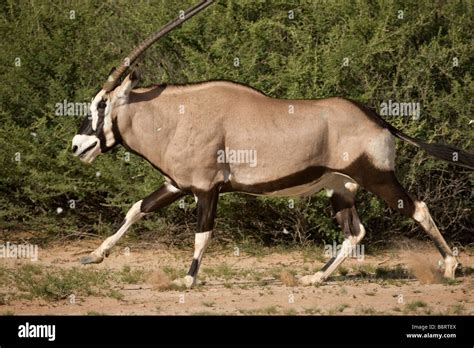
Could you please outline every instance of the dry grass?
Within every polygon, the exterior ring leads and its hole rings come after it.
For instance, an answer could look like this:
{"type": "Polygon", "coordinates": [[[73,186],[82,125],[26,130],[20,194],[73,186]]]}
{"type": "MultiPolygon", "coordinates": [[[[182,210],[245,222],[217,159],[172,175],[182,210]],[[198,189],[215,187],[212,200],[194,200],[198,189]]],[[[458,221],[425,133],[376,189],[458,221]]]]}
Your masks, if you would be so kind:
{"type": "Polygon", "coordinates": [[[443,283],[443,278],[439,271],[434,267],[433,261],[413,252],[409,252],[411,253],[407,253],[405,261],[407,263],[410,270],[413,275],[419,280],[421,284],[439,284],[443,283]]]}
{"type": "Polygon", "coordinates": [[[171,279],[170,278],[163,270],[159,269],[151,273],[147,280],[152,286],[153,289],[161,291],[165,290],[169,290],[173,288],[173,284],[171,279]]]}
{"type": "Polygon", "coordinates": [[[280,279],[284,285],[285,285],[288,287],[292,287],[297,286],[298,283],[297,280],[294,275],[287,271],[282,271],[280,275],[280,279]]]}

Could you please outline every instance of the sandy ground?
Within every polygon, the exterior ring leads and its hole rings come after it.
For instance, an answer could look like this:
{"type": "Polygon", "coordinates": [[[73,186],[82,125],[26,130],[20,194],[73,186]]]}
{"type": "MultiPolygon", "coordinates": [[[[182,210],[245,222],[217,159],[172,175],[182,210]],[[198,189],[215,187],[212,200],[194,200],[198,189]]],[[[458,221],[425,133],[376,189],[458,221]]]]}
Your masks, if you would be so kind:
{"type": "Polygon", "coordinates": [[[431,245],[419,245],[412,251],[396,249],[365,256],[364,260],[350,259],[345,262],[341,271],[337,272],[325,283],[318,286],[296,286],[292,274],[304,275],[312,273],[323,265],[324,257],[316,252],[322,248],[298,250],[263,249],[257,253],[236,252],[235,248],[212,247],[206,253],[200,274],[201,283],[194,289],[168,289],[173,272],[181,274],[186,272],[191,261],[192,249],[187,250],[169,249],[161,245],[151,245],[126,247],[122,244],[116,247],[111,255],[98,265],[81,266],[77,260],[98,245],[98,241],[84,241],[39,250],[39,260],[35,262],[17,259],[0,259],[0,267],[8,270],[14,279],[16,270],[31,262],[47,271],[77,268],[80,272],[93,270],[107,274],[113,274],[128,266],[132,270],[143,270],[143,277],[135,282],[123,283],[111,281],[107,288],[91,295],[76,293],[72,302],[70,296],[60,299],[48,299],[41,296],[29,296],[6,281],[0,282],[0,313],[8,315],[46,314],[63,315],[225,315],[273,314],[292,315],[335,315],[356,314],[367,315],[378,314],[397,315],[440,314],[445,315],[474,314],[474,275],[471,270],[474,265],[474,252],[461,251],[460,260],[464,267],[454,283],[443,281],[437,266],[440,256],[431,245]],[[407,269],[407,276],[400,275],[400,269],[407,269]]]}

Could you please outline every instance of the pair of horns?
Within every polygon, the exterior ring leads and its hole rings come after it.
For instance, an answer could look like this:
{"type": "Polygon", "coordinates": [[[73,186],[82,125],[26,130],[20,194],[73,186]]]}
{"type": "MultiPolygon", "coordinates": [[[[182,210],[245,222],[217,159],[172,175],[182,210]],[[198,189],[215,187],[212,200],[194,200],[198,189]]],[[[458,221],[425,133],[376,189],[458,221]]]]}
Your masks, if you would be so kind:
{"type": "Polygon", "coordinates": [[[176,27],[180,25],[204,9],[211,4],[212,4],[213,0],[203,0],[198,3],[184,12],[181,12],[179,16],[165,25],[160,29],[151,35],[139,45],[135,47],[127,57],[122,61],[121,65],[110,74],[106,82],[103,86],[103,89],[108,92],[114,89],[118,81],[125,72],[147,48],[176,27]]]}

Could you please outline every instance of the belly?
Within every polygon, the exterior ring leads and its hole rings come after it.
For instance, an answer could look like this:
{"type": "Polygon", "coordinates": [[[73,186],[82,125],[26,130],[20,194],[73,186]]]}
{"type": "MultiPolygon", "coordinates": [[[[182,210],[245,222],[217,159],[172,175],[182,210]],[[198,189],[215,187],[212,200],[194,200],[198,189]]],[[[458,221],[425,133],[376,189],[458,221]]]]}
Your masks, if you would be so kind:
{"type": "Polygon", "coordinates": [[[311,195],[323,189],[327,191],[328,196],[331,196],[333,192],[343,192],[348,190],[351,191],[357,187],[356,182],[350,177],[344,174],[336,172],[332,172],[328,173],[324,173],[315,179],[307,181],[303,176],[301,183],[294,182],[290,185],[285,185],[284,180],[280,185],[273,183],[261,183],[253,185],[242,185],[237,182],[232,182],[232,176],[229,178],[235,191],[256,195],[260,195],[278,197],[302,197],[311,195]]]}
{"type": "Polygon", "coordinates": [[[301,185],[295,186],[280,190],[269,192],[262,193],[267,196],[281,197],[296,196],[302,197],[311,195],[324,189],[326,190],[328,196],[331,196],[333,192],[341,192],[347,190],[350,186],[355,184],[355,181],[350,177],[340,173],[327,173],[329,174],[324,174],[321,178],[313,182],[301,185]]]}

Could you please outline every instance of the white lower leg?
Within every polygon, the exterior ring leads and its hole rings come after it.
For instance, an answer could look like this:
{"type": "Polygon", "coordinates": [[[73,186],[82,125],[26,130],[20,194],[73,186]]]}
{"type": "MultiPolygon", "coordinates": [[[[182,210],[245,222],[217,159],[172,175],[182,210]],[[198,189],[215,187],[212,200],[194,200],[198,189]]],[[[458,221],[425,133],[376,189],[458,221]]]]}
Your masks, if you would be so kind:
{"type": "Polygon", "coordinates": [[[109,251],[118,241],[125,233],[131,225],[137,221],[146,214],[141,212],[141,205],[142,201],[138,201],[133,205],[127,213],[124,222],[118,231],[113,235],[107,238],[101,245],[94,253],[97,253],[103,256],[105,256],[109,251]]]}
{"type": "Polygon", "coordinates": [[[441,253],[444,258],[445,268],[445,277],[455,279],[455,271],[459,263],[437,227],[431,216],[427,207],[425,203],[421,201],[415,201],[415,212],[413,217],[429,235],[441,253]]]}
{"type": "Polygon", "coordinates": [[[455,271],[459,264],[456,258],[456,257],[447,255],[444,259],[445,269],[445,271],[444,276],[447,278],[454,279],[455,277],[455,271]]]}
{"type": "Polygon", "coordinates": [[[201,260],[203,255],[206,248],[209,243],[212,233],[212,229],[211,231],[196,233],[195,236],[195,248],[193,258],[196,259],[201,260]]]}
{"type": "Polygon", "coordinates": [[[355,237],[350,237],[345,239],[340,250],[337,254],[335,259],[331,261],[328,267],[324,270],[322,270],[313,275],[311,275],[300,278],[300,282],[304,285],[314,284],[323,282],[329,275],[333,273],[336,268],[350,255],[352,251],[356,244],[355,237]]]}
{"type": "Polygon", "coordinates": [[[361,234],[356,237],[351,236],[351,237],[345,239],[342,245],[341,249],[333,263],[324,271],[316,273],[321,273],[320,277],[320,281],[323,281],[329,277],[338,267],[344,261],[350,256],[352,255],[353,251],[365,234],[365,228],[360,224],[361,230],[361,234]]]}
{"type": "Polygon", "coordinates": [[[196,233],[195,236],[195,247],[192,264],[188,274],[184,279],[184,282],[187,287],[190,287],[194,285],[197,277],[197,273],[205,250],[210,240],[212,233],[212,229],[211,231],[196,233]]]}
{"type": "Polygon", "coordinates": [[[360,230],[359,235],[355,236],[351,236],[345,239],[342,245],[341,249],[336,256],[336,258],[330,261],[324,266],[322,270],[313,275],[302,277],[299,281],[304,285],[314,284],[322,282],[330,276],[345,259],[351,255],[354,249],[358,243],[362,240],[365,235],[365,229],[362,224],[359,224],[360,230]]]}

